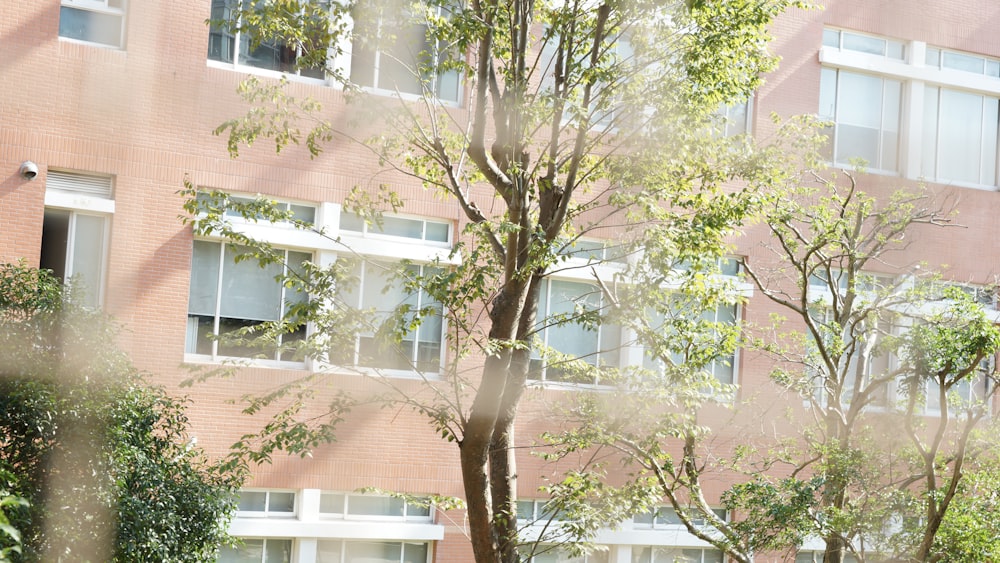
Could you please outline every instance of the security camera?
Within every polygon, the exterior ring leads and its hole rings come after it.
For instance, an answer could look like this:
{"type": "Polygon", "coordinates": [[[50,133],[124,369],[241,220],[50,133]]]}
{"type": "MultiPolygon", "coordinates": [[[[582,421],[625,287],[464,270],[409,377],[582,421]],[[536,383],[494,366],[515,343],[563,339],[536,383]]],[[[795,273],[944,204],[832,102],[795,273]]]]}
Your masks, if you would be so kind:
{"type": "Polygon", "coordinates": [[[20,166],[19,170],[19,174],[25,179],[29,181],[35,179],[39,172],[38,165],[31,161],[24,161],[20,166]]]}

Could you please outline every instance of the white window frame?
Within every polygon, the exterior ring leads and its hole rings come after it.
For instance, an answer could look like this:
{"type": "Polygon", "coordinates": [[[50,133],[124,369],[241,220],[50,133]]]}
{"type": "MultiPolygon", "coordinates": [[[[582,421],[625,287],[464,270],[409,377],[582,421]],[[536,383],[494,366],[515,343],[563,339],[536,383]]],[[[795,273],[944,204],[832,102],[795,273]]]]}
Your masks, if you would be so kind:
{"type": "MultiPolygon", "coordinates": [[[[822,71],[824,77],[833,76],[834,84],[831,99],[833,103],[832,113],[821,108],[820,117],[833,123],[828,145],[832,162],[838,166],[850,166],[851,162],[856,156],[839,154],[838,149],[842,127],[855,127],[869,130],[873,128],[845,122],[842,116],[842,106],[843,76],[846,74],[880,81],[881,88],[878,103],[879,123],[876,146],[877,162],[867,162],[866,169],[883,174],[898,174],[901,148],[903,137],[901,130],[903,104],[902,100],[903,84],[900,80],[875,74],[856,72],[852,70],[825,67],[822,71]],[[887,111],[886,104],[890,94],[888,90],[890,84],[894,84],[897,98],[895,102],[897,111],[895,118],[887,111]],[[895,138],[895,147],[891,158],[895,161],[890,164],[883,161],[887,156],[885,144],[886,138],[891,135],[895,138]]],[[[821,101],[823,97],[822,88],[828,78],[822,78],[821,83],[821,101]]]]}
{"type": "MultiPolygon", "coordinates": [[[[731,357],[720,357],[716,358],[706,365],[704,371],[710,374],[720,383],[724,385],[739,385],[739,367],[742,348],[736,347],[731,357]],[[731,381],[723,381],[719,378],[717,372],[721,369],[727,369],[731,374],[731,381]],[[727,361],[731,363],[728,367],[724,365],[727,361]]],[[[718,305],[714,311],[710,322],[720,324],[724,321],[719,320],[720,312],[723,307],[733,307],[733,325],[739,328],[742,324],[743,306],[738,303],[718,305]]],[[[643,364],[646,368],[663,373],[663,360],[650,358],[643,349],[643,364]]]]}
{"type": "MultiPolygon", "coordinates": [[[[317,204],[294,200],[270,198],[279,208],[290,209],[294,207],[314,208],[313,219],[314,230],[299,229],[289,223],[249,220],[236,213],[224,212],[222,218],[233,230],[252,239],[270,244],[276,249],[287,252],[299,252],[311,255],[311,261],[316,262],[322,252],[340,248],[334,240],[322,234],[325,222],[330,221],[337,211],[327,204],[317,204]]],[[[201,354],[189,352],[190,326],[186,335],[184,361],[190,363],[214,363],[231,360],[245,362],[256,366],[289,369],[307,369],[312,362],[278,360],[237,356],[221,356],[217,354],[218,342],[212,342],[212,354],[201,354]]],[[[205,236],[196,236],[194,240],[221,244],[219,279],[222,284],[222,273],[225,266],[225,247],[230,241],[216,232],[205,236]]],[[[255,199],[260,195],[227,191],[232,199],[247,201],[255,199]]],[[[216,319],[220,318],[219,311],[221,292],[217,287],[216,304],[216,319]]],[[[194,217],[195,222],[205,215],[201,213],[194,217]]],[[[306,327],[307,338],[311,328],[306,327]]],[[[285,289],[281,289],[283,301],[285,289]]],[[[189,318],[190,314],[190,300],[189,296],[189,318]]],[[[333,219],[334,227],[337,220],[333,219]]]]}
{"type": "MultiPolygon", "coordinates": [[[[269,358],[260,358],[249,356],[220,354],[218,340],[211,340],[211,352],[207,354],[197,352],[198,317],[206,317],[210,315],[197,315],[190,312],[190,299],[186,333],[185,354],[185,362],[202,362],[215,363],[225,361],[248,361],[255,365],[270,367],[301,369],[306,367],[305,362],[282,359],[273,356],[269,358]],[[196,331],[192,336],[192,330],[196,331]]],[[[249,321],[254,320],[243,317],[224,317],[221,312],[224,290],[223,286],[226,268],[234,268],[239,267],[231,260],[226,260],[230,245],[227,241],[196,238],[193,244],[202,243],[219,245],[218,277],[215,297],[212,334],[219,335],[223,318],[249,321]]],[[[286,263],[279,264],[283,276],[288,272],[287,258],[291,252],[309,255],[308,261],[315,260],[315,254],[309,250],[289,248],[274,249],[285,253],[286,263]]],[[[275,280],[274,283],[280,293],[278,305],[283,308],[288,301],[289,288],[275,280]]],[[[282,311],[278,310],[276,319],[260,321],[262,323],[280,320],[282,311]]],[[[303,327],[303,338],[308,336],[308,327],[303,327]]],[[[192,257],[192,278],[194,265],[192,257]]],[[[262,350],[253,355],[266,352],[262,350]]]]}
{"type": "Polygon", "coordinates": [[[320,517],[324,519],[335,519],[392,522],[425,523],[434,522],[435,512],[433,505],[425,508],[413,504],[401,498],[373,495],[367,495],[345,492],[323,491],[321,495],[321,505],[323,496],[331,495],[340,497],[341,507],[339,512],[324,511],[320,508],[320,517]],[[401,502],[401,515],[363,514],[352,512],[351,503],[352,498],[356,499],[362,497],[377,499],[392,499],[401,502]],[[423,512],[427,514],[411,514],[411,512],[423,512]]]}
{"type": "MultiPolygon", "coordinates": [[[[208,52],[206,56],[208,66],[218,68],[276,78],[286,78],[297,81],[323,85],[331,85],[324,68],[322,77],[312,76],[303,73],[303,69],[297,67],[290,70],[278,70],[252,65],[241,59],[249,57],[249,53],[244,54],[242,47],[242,33],[238,30],[234,32],[220,27],[210,27],[209,34],[208,52]],[[213,57],[211,51],[216,41],[225,42],[232,40],[231,62],[224,60],[221,53],[213,57]]],[[[232,4],[250,0],[211,0],[212,19],[224,20],[228,18],[233,9],[232,4]],[[221,10],[221,17],[216,17],[216,10],[221,10]]],[[[302,55],[300,47],[296,46],[296,60],[302,55]]],[[[327,53],[328,64],[332,59],[329,47],[327,53]]],[[[321,3],[330,3],[326,0],[315,0],[321,3]]]]}
{"type": "MultiPolygon", "coordinates": [[[[351,81],[366,91],[377,95],[397,97],[404,100],[419,100],[424,96],[423,92],[415,93],[399,90],[396,84],[384,85],[380,83],[382,59],[392,57],[380,48],[380,41],[376,41],[371,63],[371,84],[365,84],[355,81],[354,74],[350,72],[351,81]]],[[[427,86],[429,95],[435,99],[442,105],[448,107],[460,107],[465,94],[463,76],[456,71],[447,71],[447,74],[455,73],[454,79],[457,83],[455,99],[442,98],[439,91],[440,73],[433,76],[427,86]]],[[[381,39],[383,26],[381,18],[373,24],[376,28],[376,35],[381,39]]],[[[434,59],[435,66],[439,61],[440,55],[438,46],[434,45],[431,55],[434,59]]],[[[416,68],[408,68],[417,61],[401,60],[402,64],[408,67],[407,71],[416,71],[416,68]]],[[[444,17],[448,14],[443,6],[436,6],[438,16],[444,17]]],[[[427,25],[414,22],[410,24],[423,27],[426,35],[427,25]]],[[[352,55],[351,60],[351,67],[353,68],[355,60],[352,55]]],[[[358,49],[352,44],[351,49],[352,53],[358,49]]],[[[401,29],[399,35],[404,35],[401,29]]],[[[422,53],[416,53],[418,58],[422,53]]]]}
{"type": "Polygon", "coordinates": [[[425,541],[412,541],[387,539],[375,540],[362,540],[342,538],[322,538],[317,541],[317,555],[320,548],[320,543],[333,542],[339,543],[340,551],[340,562],[349,563],[353,561],[347,558],[350,544],[400,544],[400,556],[399,563],[403,563],[407,561],[406,556],[406,545],[418,545],[425,546],[426,550],[426,558],[425,563],[433,562],[434,546],[433,542],[425,541]]]}
{"type": "Polygon", "coordinates": [[[229,533],[235,536],[251,538],[295,538],[296,549],[303,561],[309,560],[309,554],[314,552],[317,539],[397,541],[428,543],[433,547],[433,542],[444,539],[444,526],[424,517],[409,516],[405,519],[390,517],[371,518],[365,517],[341,517],[335,514],[321,512],[321,500],[324,493],[338,493],[334,491],[322,491],[318,489],[301,489],[296,491],[296,515],[291,518],[284,517],[262,518],[237,514],[230,524],[229,533]]]}
{"type": "Polygon", "coordinates": [[[60,27],[59,38],[63,40],[121,50],[125,48],[127,13],[127,0],[120,0],[121,7],[112,6],[112,0],[61,0],[60,13],[60,27]],[[120,18],[118,41],[114,44],[77,38],[62,34],[63,16],[63,9],[84,14],[92,13],[104,18],[120,18]]]}
{"type": "Polygon", "coordinates": [[[97,217],[103,220],[103,232],[101,236],[101,262],[98,266],[99,278],[96,282],[90,281],[96,291],[95,302],[88,305],[100,308],[104,305],[110,248],[111,224],[115,208],[113,194],[114,178],[109,175],[53,170],[47,172],[44,202],[46,212],[50,210],[69,213],[68,238],[65,252],[64,277],[61,281],[67,282],[78,272],[74,272],[74,248],[77,234],[76,223],[79,216],[97,217]]]}
{"type": "MultiPolygon", "coordinates": [[[[296,541],[291,538],[257,537],[248,537],[240,536],[239,539],[245,542],[250,541],[254,542],[261,541],[261,556],[260,563],[271,563],[267,558],[267,542],[289,542],[289,555],[288,562],[293,562],[297,561],[296,541]]],[[[227,550],[235,550],[239,549],[221,545],[220,549],[219,560],[222,561],[222,551],[227,550]]]]}
{"type": "MultiPolygon", "coordinates": [[[[943,68],[940,64],[932,66],[926,64],[928,49],[938,49],[920,41],[915,40],[907,42],[904,60],[826,45],[819,49],[819,61],[826,68],[845,69],[854,72],[871,74],[902,81],[904,102],[902,114],[900,142],[900,172],[903,177],[918,180],[925,179],[921,167],[923,157],[925,86],[933,86],[978,94],[993,98],[1000,98],[1000,81],[997,77],[950,68],[943,68]]],[[[963,187],[996,191],[998,184],[982,184],[965,182],[946,178],[927,179],[926,180],[963,187]]],[[[961,53],[976,58],[977,54],[961,53]]],[[[982,57],[984,61],[993,59],[982,57]]]]}
{"type": "MultiPolygon", "coordinates": [[[[385,218],[422,223],[420,239],[381,232],[376,224],[361,223],[360,228],[346,227],[342,222],[343,214],[350,213],[337,204],[326,204],[322,214],[327,220],[326,227],[336,235],[337,244],[335,252],[320,252],[320,265],[329,265],[340,257],[359,260],[363,270],[366,263],[384,264],[394,266],[404,262],[423,271],[425,267],[446,267],[461,263],[461,254],[452,252],[454,229],[452,221],[404,214],[386,214],[385,218]],[[428,227],[431,224],[447,227],[447,241],[427,240],[428,227]]],[[[447,310],[442,310],[439,371],[421,373],[411,369],[388,369],[359,365],[358,358],[363,333],[356,336],[354,353],[351,365],[328,362],[316,362],[315,370],[330,370],[404,378],[437,379],[444,368],[447,357],[447,310]]],[[[350,297],[363,305],[363,276],[361,282],[350,297]]],[[[418,348],[414,346],[414,359],[418,348]]],[[[420,296],[427,295],[422,290],[420,296]]]]}
{"type": "Polygon", "coordinates": [[[294,518],[297,516],[298,502],[298,494],[292,490],[264,489],[241,489],[240,494],[241,499],[247,493],[264,495],[264,511],[255,511],[238,509],[237,513],[237,517],[242,518],[294,518]],[[293,507],[291,511],[277,511],[271,509],[271,497],[278,494],[283,495],[292,495],[292,505],[293,507]]]}
{"type": "MultiPolygon", "coordinates": [[[[563,327],[583,327],[576,323],[568,322],[558,326],[545,326],[546,320],[552,313],[552,284],[573,284],[587,287],[591,290],[577,296],[572,300],[586,304],[591,295],[597,295],[599,299],[598,310],[605,308],[604,297],[599,287],[591,281],[585,281],[586,279],[567,277],[565,271],[558,276],[547,276],[540,282],[544,285],[539,289],[546,294],[539,296],[539,308],[536,318],[536,336],[540,341],[541,346],[558,353],[566,353],[551,346],[549,341],[553,331],[563,327]]],[[[573,358],[573,361],[581,361],[596,366],[600,366],[604,355],[610,353],[617,357],[617,361],[606,364],[610,368],[622,367],[625,353],[624,328],[619,325],[610,325],[609,330],[618,330],[617,342],[613,344],[611,348],[605,349],[605,337],[614,337],[614,333],[605,335],[605,324],[597,326],[597,349],[589,351],[585,356],[573,358]]],[[[544,363],[538,348],[532,346],[531,363],[528,376],[530,382],[547,387],[556,388],[600,388],[602,385],[599,377],[593,382],[578,382],[549,379],[549,366],[544,363]]],[[[614,267],[610,263],[603,267],[614,267]]],[[[572,262],[584,259],[571,259],[572,262]]]]}
{"type": "MultiPolygon", "coordinates": [[[[686,530],[686,527],[680,520],[675,509],[670,506],[659,506],[652,510],[641,513],[645,517],[651,517],[651,523],[638,522],[635,520],[640,514],[633,515],[632,522],[632,528],[638,530],[686,530]],[[661,514],[665,515],[661,523],[661,514]],[[672,518],[668,515],[673,514],[672,518]]],[[[728,514],[724,509],[718,508],[713,508],[713,513],[723,521],[728,521],[728,514]]],[[[705,519],[701,517],[693,518],[693,522],[695,526],[701,528],[707,526],[705,519]]]]}
{"type": "Polygon", "coordinates": [[[689,547],[662,545],[650,545],[646,546],[632,546],[633,555],[632,561],[636,563],[652,563],[659,560],[657,557],[657,551],[668,551],[686,558],[684,563],[709,563],[716,561],[724,563],[726,559],[724,552],[715,548],[709,547],[689,547]],[[642,549],[650,549],[650,555],[649,559],[637,559],[642,549]],[[719,559],[706,559],[706,555],[713,552],[719,554],[719,559]],[[698,552],[698,559],[693,561],[689,558],[695,554],[690,552],[698,552]]]}
{"type": "Polygon", "coordinates": [[[753,136],[753,130],[752,126],[753,118],[754,96],[750,95],[745,101],[720,105],[716,112],[720,122],[718,126],[719,130],[718,134],[723,138],[735,137],[740,135],[753,136]],[[734,113],[737,109],[741,109],[743,116],[739,120],[739,113],[734,113]]]}

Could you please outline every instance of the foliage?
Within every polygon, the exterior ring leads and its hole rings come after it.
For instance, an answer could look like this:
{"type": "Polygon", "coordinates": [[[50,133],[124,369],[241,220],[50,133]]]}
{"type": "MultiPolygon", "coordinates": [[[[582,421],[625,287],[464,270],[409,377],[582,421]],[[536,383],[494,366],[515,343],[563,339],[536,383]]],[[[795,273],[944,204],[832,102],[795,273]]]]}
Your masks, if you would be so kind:
{"type": "Polygon", "coordinates": [[[158,388],[148,387],[113,342],[114,329],[100,312],[78,306],[49,272],[30,268],[23,263],[0,265],[0,339],[3,371],[0,375],[0,475],[4,479],[0,487],[25,501],[4,500],[4,509],[12,530],[19,531],[22,553],[16,550],[17,533],[4,538],[2,544],[13,561],[69,559],[80,560],[135,561],[142,560],[213,561],[221,542],[229,541],[225,531],[228,518],[235,508],[235,492],[242,477],[221,471],[219,464],[209,461],[187,436],[184,404],[158,388]]]}
{"type": "MultiPolygon", "coordinates": [[[[345,247],[333,268],[308,265],[280,281],[316,297],[281,320],[217,336],[263,345],[305,321],[313,324],[312,338],[292,344],[296,353],[339,369],[378,374],[379,366],[359,366],[335,351],[353,348],[358,334],[371,334],[384,354],[398,347],[406,335],[441,314],[447,318],[448,363],[432,375],[420,365],[409,366],[427,382],[426,399],[398,392],[391,378],[380,379],[388,391],[376,399],[388,405],[406,405],[427,416],[435,432],[459,447],[473,549],[477,562],[518,562],[514,428],[519,403],[542,365],[566,384],[597,381],[624,389],[637,378],[637,372],[538,345],[545,330],[576,325],[593,334],[602,323],[628,323],[652,313],[652,323],[636,324],[644,344],[663,320],[688,334],[690,366],[672,370],[658,383],[684,390],[683,404],[702,403],[697,389],[710,384],[702,369],[721,345],[696,333],[726,333],[696,313],[691,319],[672,318],[669,291],[629,292],[618,288],[678,286],[663,274],[690,262],[689,273],[676,276],[694,292],[692,302],[715,306],[725,292],[706,282],[726,236],[759,205],[757,190],[776,181],[769,157],[742,140],[719,136],[719,105],[745,101],[777,61],[767,53],[768,24],[788,6],[803,4],[787,0],[720,0],[692,2],[536,2],[431,0],[419,3],[370,0],[334,4],[327,19],[308,3],[285,0],[243,4],[228,20],[209,23],[247,33],[253,42],[275,41],[297,46],[303,69],[329,64],[322,52],[329,45],[337,56],[351,43],[357,56],[381,50],[401,68],[394,85],[378,84],[384,96],[367,94],[364,59],[352,77],[328,67],[329,76],[345,84],[352,106],[330,110],[313,101],[291,97],[281,83],[250,82],[240,90],[250,110],[218,127],[234,157],[243,145],[270,139],[278,150],[303,142],[315,158],[326,140],[364,141],[376,161],[451,202],[463,212],[462,235],[448,259],[386,273],[412,291],[420,288],[439,305],[418,310],[405,303],[386,317],[353,308],[346,300],[364,260],[345,247]],[[539,311],[540,296],[549,275],[585,268],[593,273],[591,291],[562,311],[539,311]],[[437,98],[439,76],[458,71],[465,91],[460,109],[437,98]],[[421,28],[431,48],[410,62],[390,43],[421,28]],[[604,240],[600,253],[581,251],[588,236],[604,240]],[[480,369],[472,374],[462,367],[466,358],[481,358],[480,369]],[[406,75],[418,85],[415,95],[401,84],[406,75]],[[345,124],[339,111],[347,111],[356,118],[345,124]],[[725,186],[738,179],[742,188],[725,186]]],[[[252,413],[290,397],[291,406],[239,448],[254,447],[265,462],[277,448],[305,453],[310,446],[333,437],[333,429],[350,407],[350,399],[335,402],[317,427],[302,413],[319,376],[312,375],[277,392],[249,399],[252,413]]],[[[219,193],[200,192],[189,181],[184,192],[197,236],[218,236],[238,244],[239,260],[280,261],[282,253],[251,239],[219,210],[233,209],[246,220],[279,219],[263,196],[250,205],[219,193]]],[[[403,205],[393,186],[359,186],[344,203],[372,226],[403,205]]],[[[552,495],[618,497],[597,487],[603,467],[588,465],[566,475],[576,486],[552,488],[552,495]]],[[[627,517],[623,508],[649,502],[648,489],[637,480],[637,490],[607,508],[605,525],[627,517]]],[[[733,347],[732,333],[722,338],[721,349],[733,347]]],[[[661,360],[676,350],[663,348],[654,355],[661,360]]],[[[690,427],[689,418],[672,421],[690,427]]]]}
{"type": "Polygon", "coordinates": [[[961,481],[953,504],[945,516],[936,539],[935,552],[943,555],[940,561],[947,563],[971,563],[985,561],[994,561],[1000,558],[1000,523],[998,507],[1000,486],[1000,465],[997,456],[984,453],[976,468],[969,471],[961,481]]]}
{"type": "MultiPolygon", "coordinates": [[[[798,181],[775,193],[764,213],[773,239],[766,245],[774,259],[747,264],[747,275],[762,293],[792,318],[794,329],[764,328],[756,344],[777,359],[773,380],[806,401],[813,423],[804,426],[799,444],[783,449],[779,459],[766,452],[755,452],[760,464],[787,463],[795,474],[822,479],[816,494],[815,518],[806,531],[825,540],[827,561],[839,562],[848,551],[860,557],[889,557],[909,561],[935,561],[947,555],[936,538],[953,502],[958,502],[967,463],[973,463],[980,450],[971,447],[970,436],[988,411],[994,392],[995,367],[983,362],[995,355],[1000,344],[1000,331],[967,292],[919,269],[906,269],[895,263],[913,230],[948,225],[949,213],[931,206],[927,195],[902,191],[877,196],[863,192],[852,174],[827,177],[812,168],[798,181]]],[[[783,318],[776,325],[790,326],[783,318]]]]}

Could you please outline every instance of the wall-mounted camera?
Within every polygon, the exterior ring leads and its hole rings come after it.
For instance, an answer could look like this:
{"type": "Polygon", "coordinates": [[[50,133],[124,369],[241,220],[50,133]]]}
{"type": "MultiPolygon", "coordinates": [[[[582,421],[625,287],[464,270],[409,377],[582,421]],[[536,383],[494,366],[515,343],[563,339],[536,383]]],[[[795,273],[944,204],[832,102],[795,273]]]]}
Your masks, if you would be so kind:
{"type": "Polygon", "coordinates": [[[29,181],[35,179],[39,172],[39,169],[37,164],[31,161],[25,161],[20,165],[19,172],[20,176],[29,181]]]}

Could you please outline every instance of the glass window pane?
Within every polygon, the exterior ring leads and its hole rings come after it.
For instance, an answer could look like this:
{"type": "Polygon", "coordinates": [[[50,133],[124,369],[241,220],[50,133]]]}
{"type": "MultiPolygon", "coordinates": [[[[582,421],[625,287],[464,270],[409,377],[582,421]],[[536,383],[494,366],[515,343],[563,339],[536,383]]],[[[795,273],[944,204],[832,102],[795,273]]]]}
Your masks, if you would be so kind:
{"type": "Polygon", "coordinates": [[[517,500],[517,519],[523,521],[529,521],[534,519],[534,501],[528,500],[517,500]]]}
{"type": "Polygon", "coordinates": [[[358,542],[350,541],[345,543],[346,561],[349,563],[357,562],[370,563],[399,563],[401,559],[401,544],[397,542],[358,542]]]}
{"type": "Polygon", "coordinates": [[[353,213],[343,211],[340,216],[340,229],[357,232],[363,232],[365,225],[364,220],[359,216],[353,213]]]}
{"type": "Polygon", "coordinates": [[[929,47],[926,50],[925,61],[925,65],[936,68],[940,67],[940,61],[941,53],[940,49],[929,47]]]}
{"type": "Polygon", "coordinates": [[[946,89],[941,89],[939,132],[938,144],[939,156],[939,178],[975,183],[979,182],[982,126],[983,118],[983,96],[946,89]]]}
{"type": "Polygon", "coordinates": [[[220,316],[228,318],[261,321],[270,321],[277,320],[281,309],[281,287],[275,279],[282,271],[281,264],[274,263],[261,267],[256,259],[250,258],[237,263],[235,257],[250,250],[244,246],[234,249],[227,245],[225,250],[220,309],[220,316]]]}
{"type": "Polygon", "coordinates": [[[348,500],[348,512],[352,515],[384,516],[403,517],[403,500],[398,498],[363,495],[351,495],[348,500]]]}
{"type": "Polygon", "coordinates": [[[449,238],[449,226],[447,223],[427,222],[426,225],[426,240],[438,242],[448,242],[449,238]]]}
{"type": "Polygon", "coordinates": [[[294,504],[295,494],[291,492],[270,492],[269,495],[268,508],[269,512],[290,513],[294,513],[294,504]]]}
{"type": "Polygon", "coordinates": [[[986,60],[986,68],[985,75],[992,77],[1000,77],[1000,61],[992,60],[986,60]]]}
{"type": "Polygon", "coordinates": [[[77,284],[84,304],[91,307],[99,307],[101,290],[103,281],[102,277],[105,242],[105,232],[106,218],[89,215],[75,214],[75,230],[73,234],[73,262],[70,272],[77,284]]]}
{"type": "Polygon", "coordinates": [[[343,542],[339,540],[317,540],[317,556],[316,563],[341,563],[342,560],[341,555],[343,542]]]}
{"type": "Polygon", "coordinates": [[[828,120],[832,120],[836,117],[837,81],[837,70],[829,68],[822,68],[821,72],[820,91],[820,101],[818,115],[821,119],[828,120]]]}
{"type": "Polygon", "coordinates": [[[423,238],[423,222],[418,220],[409,219],[394,217],[384,217],[381,230],[382,233],[387,235],[405,237],[419,240],[423,238]]]}
{"type": "Polygon", "coordinates": [[[193,248],[190,285],[189,290],[189,314],[215,316],[218,292],[219,271],[221,252],[221,245],[217,243],[197,240],[193,242],[193,248]]]}
{"type": "Polygon", "coordinates": [[[292,213],[294,218],[311,225],[315,223],[316,208],[312,206],[292,204],[289,204],[289,209],[292,213]]]}
{"type": "Polygon", "coordinates": [[[320,501],[320,513],[337,514],[342,514],[344,511],[344,503],[345,495],[341,493],[322,493],[320,501]]]}
{"type": "Polygon", "coordinates": [[[938,111],[939,105],[938,100],[939,88],[929,86],[925,88],[924,99],[923,130],[921,166],[921,176],[928,178],[937,178],[937,137],[938,111]]]}
{"type": "Polygon", "coordinates": [[[843,48],[849,50],[878,55],[885,55],[885,40],[879,38],[855,34],[847,32],[843,32],[843,48]]]}
{"type": "Polygon", "coordinates": [[[582,358],[592,363],[597,361],[593,355],[598,349],[598,332],[579,323],[576,317],[577,313],[599,308],[600,297],[596,289],[588,284],[556,280],[551,280],[551,301],[549,309],[550,316],[559,316],[558,324],[547,329],[549,346],[559,352],[574,357],[582,358]]]}
{"type": "Polygon", "coordinates": [[[263,560],[264,544],[264,539],[242,539],[243,545],[236,547],[222,546],[220,550],[219,559],[219,563],[259,563],[263,560]]]}
{"type": "Polygon", "coordinates": [[[883,80],[877,77],[840,71],[839,76],[840,85],[837,101],[837,122],[870,128],[879,128],[882,122],[881,115],[881,102],[883,98],[883,80]]]}
{"type": "Polygon", "coordinates": [[[653,523],[653,511],[646,511],[633,516],[633,523],[647,526],[651,526],[653,523]]]}
{"type": "Polygon", "coordinates": [[[905,46],[902,42],[889,40],[887,42],[887,49],[886,56],[893,59],[900,60],[904,60],[905,56],[905,46]]]}
{"type": "Polygon", "coordinates": [[[656,524],[661,525],[681,525],[682,523],[675,509],[671,507],[661,507],[657,510],[656,519],[656,524]]]}
{"type": "Polygon", "coordinates": [[[264,563],[289,563],[291,559],[292,540],[274,539],[267,539],[265,542],[265,554],[264,563]]]}
{"type": "Polygon", "coordinates": [[[123,16],[116,14],[110,14],[61,6],[60,11],[59,36],[117,47],[121,47],[122,22],[123,16]]]}
{"type": "Polygon", "coordinates": [[[980,74],[984,73],[984,66],[985,60],[980,57],[971,56],[953,52],[947,51],[943,52],[942,67],[958,70],[980,74]]]}
{"type": "Polygon", "coordinates": [[[643,548],[633,547],[632,550],[632,554],[631,563],[651,563],[652,549],[651,547],[641,547],[643,548]]]}
{"type": "Polygon", "coordinates": [[[394,34],[395,40],[391,45],[384,46],[379,58],[377,88],[388,90],[398,90],[399,92],[418,95],[422,93],[422,81],[419,75],[418,62],[421,55],[428,52],[428,47],[426,39],[426,28],[422,25],[407,25],[401,29],[396,29],[394,34]]]}
{"type": "Polygon", "coordinates": [[[996,172],[998,129],[998,104],[1000,100],[993,98],[983,98],[983,122],[981,156],[981,169],[979,183],[989,185],[996,185],[996,172]]]}
{"type": "Polygon", "coordinates": [[[403,563],[426,563],[428,556],[428,544],[424,543],[403,543],[403,563]]]}
{"type": "Polygon", "coordinates": [[[266,501],[267,493],[259,491],[241,491],[239,496],[238,509],[240,511],[264,512],[266,509],[266,501]]]}
{"type": "Polygon", "coordinates": [[[430,505],[421,505],[410,503],[406,503],[406,513],[408,517],[430,517],[430,505]]]}
{"type": "Polygon", "coordinates": [[[827,46],[838,48],[840,47],[840,32],[837,30],[828,29],[824,29],[822,39],[822,45],[827,46]]]}

